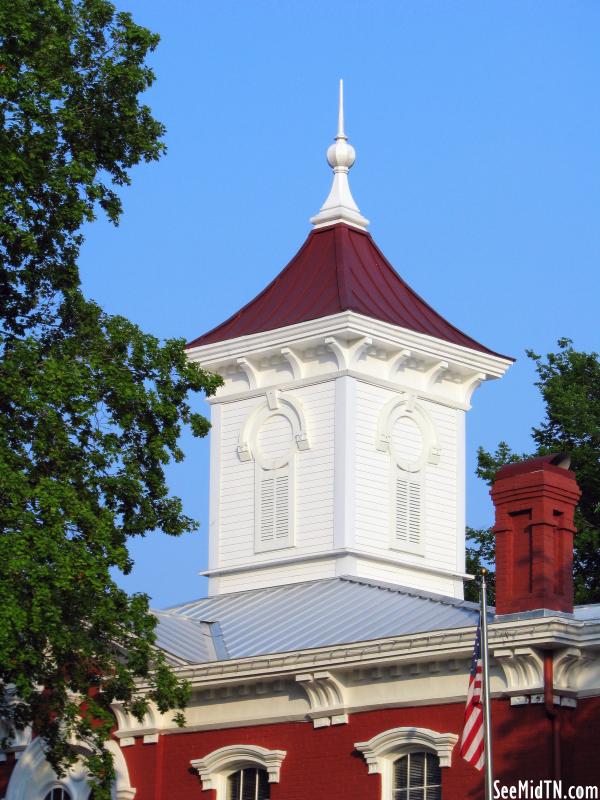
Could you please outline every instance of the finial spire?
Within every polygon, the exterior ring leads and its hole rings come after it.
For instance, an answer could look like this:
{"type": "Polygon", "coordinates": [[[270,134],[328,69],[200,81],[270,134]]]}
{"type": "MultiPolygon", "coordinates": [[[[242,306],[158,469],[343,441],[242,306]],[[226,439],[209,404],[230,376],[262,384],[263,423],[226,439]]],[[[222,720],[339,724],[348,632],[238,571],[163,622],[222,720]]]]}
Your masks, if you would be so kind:
{"type": "Polygon", "coordinates": [[[369,221],[362,216],[351,194],[348,179],[348,173],[355,160],[355,150],[347,141],[344,129],[343,80],[340,80],[339,91],[338,130],[334,143],[327,149],[327,160],[334,173],[332,188],[325,202],[317,215],[311,218],[310,222],[316,227],[321,227],[339,222],[343,222],[365,230],[369,221]]]}
{"type": "Polygon", "coordinates": [[[339,86],[339,98],[338,121],[338,131],[337,135],[336,140],[342,139],[347,140],[344,131],[344,117],[343,94],[343,79],[340,79],[339,86]]]}

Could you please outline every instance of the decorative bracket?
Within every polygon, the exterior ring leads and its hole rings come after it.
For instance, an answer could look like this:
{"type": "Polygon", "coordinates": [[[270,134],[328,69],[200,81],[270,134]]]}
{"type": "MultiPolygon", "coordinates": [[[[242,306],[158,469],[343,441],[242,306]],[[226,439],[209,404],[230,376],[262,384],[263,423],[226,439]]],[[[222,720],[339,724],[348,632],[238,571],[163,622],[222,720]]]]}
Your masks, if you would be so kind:
{"type": "Polygon", "coordinates": [[[401,366],[411,357],[412,353],[409,349],[402,349],[399,353],[393,356],[390,360],[388,376],[392,378],[401,366]]]}
{"type": "Polygon", "coordinates": [[[304,367],[303,363],[297,354],[289,347],[283,347],[280,352],[291,368],[294,380],[301,380],[304,375],[304,367]]]}
{"type": "Polygon", "coordinates": [[[560,690],[567,690],[571,691],[577,689],[577,674],[585,659],[580,649],[575,647],[568,647],[554,656],[553,672],[554,678],[554,688],[560,690]]]}
{"type": "Polygon", "coordinates": [[[498,649],[493,652],[494,658],[503,671],[507,686],[508,692],[520,695],[527,693],[539,692],[543,686],[543,659],[533,648],[525,647],[518,647],[514,648],[498,649]]]}
{"type": "Polygon", "coordinates": [[[448,361],[441,360],[428,369],[425,373],[425,386],[430,389],[443,375],[449,368],[448,361]]]}
{"type": "Polygon", "coordinates": [[[319,671],[321,672],[297,674],[296,680],[306,692],[310,705],[308,716],[313,722],[315,728],[348,723],[348,718],[344,696],[344,689],[340,682],[327,671],[319,671]]]}
{"type": "Polygon", "coordinates": [[[144,744],[148,744],[157,743],[159,739],[159,731],[157,715],[152,706],[148,711],[140,723],[133,715],[125,711],[120,704],[113,704],[111,707],[117,720],[118,728],[115,734],[121,748],[131,746],[135,744],[135,737],[142,736],[144,744]]]}
{"type": "Polygon", "coordinates": [[[237,358],[236,362],[246,377],[248,381],[250,389],[256,389],[258,386],[258,373],[256,369],[247,358],[241,357],[237,358]]]}
{"type": "Polygon", "coordinates": [[[474,392],[487,377],[485,373],[481,372],[478,372],[467,378],[462,384],[464,395],[464,402],[468,404],[470,401],[474,392]]]}
{"type": "Polygon", "coordinates": [[[373,344],[372,337],[362,337],[351,345],[344,347],[338,342],[336,338],[330,336],[325,339],[325,343],[334,354],[338,365],[338,369],[343,370],[349,369],[362,352],[373,344]]]}

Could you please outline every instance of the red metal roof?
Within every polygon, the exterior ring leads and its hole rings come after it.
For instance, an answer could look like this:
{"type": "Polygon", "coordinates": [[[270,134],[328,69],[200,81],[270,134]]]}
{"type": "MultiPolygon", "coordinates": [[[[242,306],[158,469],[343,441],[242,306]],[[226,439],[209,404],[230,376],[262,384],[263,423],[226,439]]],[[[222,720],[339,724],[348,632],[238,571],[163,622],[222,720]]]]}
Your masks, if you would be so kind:
{"type": "Polygon", "coordinates": [[[489,354],[497,355],[449,323],[407,285],[386,259],[368,232],[340,223],[312,231],[296,255],[277,277],[256,297],[222,324],[190,342],[188,348],[218,342],[328,316],[347,310],[489,354]]]}

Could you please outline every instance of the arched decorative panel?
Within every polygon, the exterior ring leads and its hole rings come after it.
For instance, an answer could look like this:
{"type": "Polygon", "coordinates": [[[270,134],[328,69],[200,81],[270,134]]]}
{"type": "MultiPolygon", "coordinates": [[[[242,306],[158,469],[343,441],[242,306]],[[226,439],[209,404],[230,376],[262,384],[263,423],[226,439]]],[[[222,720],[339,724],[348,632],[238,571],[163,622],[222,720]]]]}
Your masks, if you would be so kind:
{"type": "Polygon", "coordinates": [[[238,445],[238,455],[242,461],[255,460],[255,552],[286,548],[294,546],[295,498],[295,458],[297,453],[308,449],[309,445],[302,405],[292,397],[281,397],[278,392],[269,392],[264,402],[250,414],[242,429],[238,445]]]}

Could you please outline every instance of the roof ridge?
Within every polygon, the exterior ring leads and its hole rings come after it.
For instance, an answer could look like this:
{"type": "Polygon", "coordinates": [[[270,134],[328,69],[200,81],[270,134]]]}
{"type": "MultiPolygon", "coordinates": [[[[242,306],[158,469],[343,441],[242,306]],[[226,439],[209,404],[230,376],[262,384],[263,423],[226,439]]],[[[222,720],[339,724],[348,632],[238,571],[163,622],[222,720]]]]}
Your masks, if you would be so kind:
{"type": "Polygon", "coordinates": [[[384,590],[421,598],[434,602],[442,603],[446,605],[457,606],[465,608],[479,608],[479,604],[474,602],[446,595],[439,594],[409,587],[352,575],[338,576],[340,580],[371,586],[384,590]]]}

